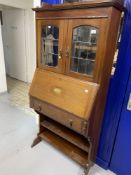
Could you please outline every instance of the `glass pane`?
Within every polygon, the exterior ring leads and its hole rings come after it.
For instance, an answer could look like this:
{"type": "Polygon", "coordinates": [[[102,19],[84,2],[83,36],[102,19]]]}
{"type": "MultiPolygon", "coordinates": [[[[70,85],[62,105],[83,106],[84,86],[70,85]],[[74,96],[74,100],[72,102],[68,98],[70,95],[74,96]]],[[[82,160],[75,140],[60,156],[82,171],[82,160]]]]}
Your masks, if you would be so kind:
{"type": "Polygon", "coordinates": [[[42,27],[41,38],[41,64],[45,64],[44,65],[56,67],[58,64],[58,51],[59,35],[59,28],[55,26],[44,26],[42,27]]]}
{"type": "Polygon", "coordinates": [[[72,52],[71,69],[72,71],[84,74],[92,75],[94,70],[95,61],[96,57],[96,51],[98,36],[99,29],[96,28],[91,26],[80,26],[76,28],[75,27],[73,31],[72,46],[72,52]]]}

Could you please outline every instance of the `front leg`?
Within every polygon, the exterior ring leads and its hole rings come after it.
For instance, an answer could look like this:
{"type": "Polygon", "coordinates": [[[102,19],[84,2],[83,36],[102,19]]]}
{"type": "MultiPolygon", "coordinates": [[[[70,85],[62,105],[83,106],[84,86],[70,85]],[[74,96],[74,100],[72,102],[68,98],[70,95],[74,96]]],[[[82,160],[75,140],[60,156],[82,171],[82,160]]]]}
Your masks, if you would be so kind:
{"type": "Polygon", "coordinates": [[[37,137],[33,142],[31,146],[31,148],[32,148],[41,142],[42,139],[38,136],[37,137]]]}

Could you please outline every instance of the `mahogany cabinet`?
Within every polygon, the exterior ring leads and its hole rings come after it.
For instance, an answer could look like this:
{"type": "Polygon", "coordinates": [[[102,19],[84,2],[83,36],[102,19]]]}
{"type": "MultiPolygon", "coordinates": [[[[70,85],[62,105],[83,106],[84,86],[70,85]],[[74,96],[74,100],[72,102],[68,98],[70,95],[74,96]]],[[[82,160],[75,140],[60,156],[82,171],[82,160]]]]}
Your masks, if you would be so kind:
{"type": "Polygon", "coordinates": [[[104,109],[113,60],[116,44],[118,30],[121,17],[121,13],[124,9],[121,2],[113,0],[92,0],[81,3],[73,3],[57,5],[45,5],[41,8],[35,8],[36,14],[37,58],[37,66],[30,90],[30,105],[39,115],[39,131],[38,136],[33,143],[33,146],[43,139],[62,151],[85,168],[89,169],[89,168],[95,160],[104,109]]]}

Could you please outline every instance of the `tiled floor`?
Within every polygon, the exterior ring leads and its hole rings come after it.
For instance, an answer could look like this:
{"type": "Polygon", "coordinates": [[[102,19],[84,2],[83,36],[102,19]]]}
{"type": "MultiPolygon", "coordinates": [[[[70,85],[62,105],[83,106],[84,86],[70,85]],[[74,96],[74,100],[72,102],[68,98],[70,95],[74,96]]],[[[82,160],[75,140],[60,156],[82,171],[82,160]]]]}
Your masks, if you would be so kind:
{"type": "Polygon", "coordinates": [[[20,109],[26,111],[24,112],[34,113],[34,111],[30,108],[29,107],[29,94],[28,96],[30,84],[22,82],[23,81],[19,81],[15,79],[8,77],[7,78],[7,84],[9,96],[9,100],[11,105],[16,107],[20,109]]]}
{"type": "MultiPolygon", "coordinates": [[[[82,175],[82,168],[74,162],[45,142],[44,141],[32,149],[30,147],[31,143],[33,139],[36,135],[38,128],[35,117],[31,117],[36,115],[36,113],[32,111],[29,107],[28,93],[29,89],[29,85],[20,81],[15,80],[8,77],[8,88],[9,94],[0,95],[0,115],[0,131],[0,140],[1,138],[0,147],[0,174],[5,175],[57,175],[82,175]]],[[[114,173],[104,170],[96,165],[90,169],[89,175],[115,175],[114,173]]]]}

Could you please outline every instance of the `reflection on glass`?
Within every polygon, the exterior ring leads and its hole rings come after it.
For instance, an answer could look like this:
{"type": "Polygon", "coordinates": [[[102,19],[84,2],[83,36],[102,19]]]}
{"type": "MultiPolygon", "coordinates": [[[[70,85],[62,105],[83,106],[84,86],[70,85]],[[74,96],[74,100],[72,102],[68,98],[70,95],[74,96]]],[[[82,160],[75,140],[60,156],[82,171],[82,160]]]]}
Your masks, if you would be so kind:
{"type": "Polygon", "coordinates": [[[59,40],[58,42],[59,36],[59,29],[57,27],[53,26],[44,26],[42,27],[41,38],[41,64],[47,65],[48,66],[52,66],[56,67],[58,64],[58,44],[59,40]]]}
{"type": "Polygon", "coordinates": [[[71,69],[72,71],[85,74],[92,75],[93,73],[95,61],[96,55],[96,51],[98,36],[99,29],[96,28],[91,26],[79,26],[73,30],[72,47],[72,54],[71,69]]]}

